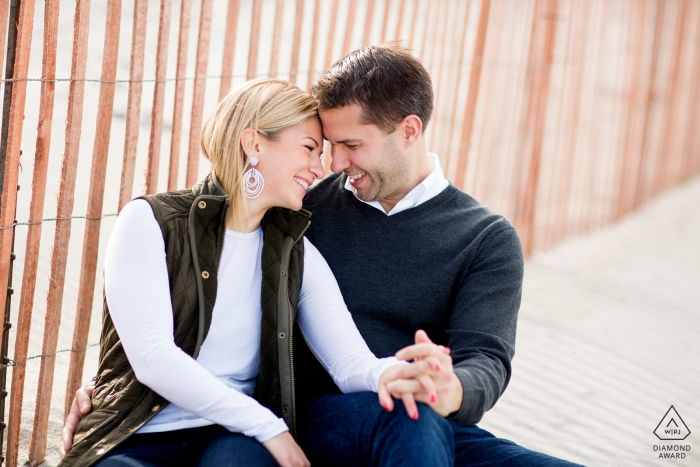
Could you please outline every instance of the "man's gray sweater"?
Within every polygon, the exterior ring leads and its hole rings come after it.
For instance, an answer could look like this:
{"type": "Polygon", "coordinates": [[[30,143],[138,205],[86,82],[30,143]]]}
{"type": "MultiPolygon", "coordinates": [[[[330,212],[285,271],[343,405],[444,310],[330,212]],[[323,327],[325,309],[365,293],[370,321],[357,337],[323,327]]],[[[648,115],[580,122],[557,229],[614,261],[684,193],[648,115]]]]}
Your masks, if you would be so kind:
{"type": "MultiPolygon", "coordinates": [[[[305,234],[325,257],[337,280],[347,305],[360,332],[377,358],[393,355],[400,349],[414,343],[414,332],[419,329],[425,330],[433,342],[450,347],[455,370],[464,388],[463,406],[449,418],[466,423],[475,423],[494,405],[505,389],[510,379],[523,274],[522,249],[515,229],[501,216],[495,214],[468,195],[451,185],[433,198],[417,206],[390,216],[360,201],[343,186],[347,176],[341,174],[328,177],[310,190],[303,206],[313,213],[311,227],[305,234]]],[[[297,398],[302,402],[321,393],[338,391],[304,345],[295,345],[297,398]]]]}

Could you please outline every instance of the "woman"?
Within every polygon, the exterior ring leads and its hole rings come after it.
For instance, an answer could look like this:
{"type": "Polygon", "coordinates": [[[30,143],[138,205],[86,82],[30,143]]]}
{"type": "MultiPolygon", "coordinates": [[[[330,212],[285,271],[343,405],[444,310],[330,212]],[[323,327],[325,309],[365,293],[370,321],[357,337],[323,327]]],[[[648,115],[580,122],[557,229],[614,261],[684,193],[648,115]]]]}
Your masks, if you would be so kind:
{"type": "Polygon", "coordinates": [[[228,95],[203,127],[202,150],[213,166],[212,174],[191,189],[142,197],[124,207],[115,225],[105,257],[105,296],[100,361],[93,399],[93,411],[79,423],[74,445],[60,465],[138,466],[167,465],[309,465],[293,437],[295,411],[292,336],[296,319],[307,342],[344,392],[381,389],[382,405],[392,404],[385,385],[400,366],[394,358],[376,359],[361,338],[345,306],[333,275],[318,251],[303,236],[311,216],[300,208],[308,186],[324,174],[321,163],[322,135],[315,101],[307,94],[285,81],[264,79],[248,82],[228,95]]]}

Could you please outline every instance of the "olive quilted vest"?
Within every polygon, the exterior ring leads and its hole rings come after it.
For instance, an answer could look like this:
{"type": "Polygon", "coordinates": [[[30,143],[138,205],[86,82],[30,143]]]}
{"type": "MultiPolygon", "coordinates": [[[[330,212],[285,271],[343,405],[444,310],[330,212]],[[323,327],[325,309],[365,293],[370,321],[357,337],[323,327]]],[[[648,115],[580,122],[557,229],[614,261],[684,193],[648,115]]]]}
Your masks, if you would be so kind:
{"type": "MultiPolygon", "coordinates": [[[[229,199],[212,173],[204,180],[190,189],[142,197],[150,203],[163,234],[175,325],[174,337],[176,344],[195,359],[209,330],[217,291],[218,270],[225,230],[225,220],[229,199]]],[[[268,211],[262,221],[263,235],[261,304],[262,308],[259,375],[255,393],[256,399],[278,416],[282,417],[295,435],[295,406],[292,337],[303,273],[303,235],[309,225],[310,212],[273,208],[268,211]]],[[[110,317],[106,298],[104,302],[99,365],[92,402],[93,410],[79,424],[72,449],[59,465],[64,466],[90,466],[140,428],[169,403],[136,379],[110,317]]]]}

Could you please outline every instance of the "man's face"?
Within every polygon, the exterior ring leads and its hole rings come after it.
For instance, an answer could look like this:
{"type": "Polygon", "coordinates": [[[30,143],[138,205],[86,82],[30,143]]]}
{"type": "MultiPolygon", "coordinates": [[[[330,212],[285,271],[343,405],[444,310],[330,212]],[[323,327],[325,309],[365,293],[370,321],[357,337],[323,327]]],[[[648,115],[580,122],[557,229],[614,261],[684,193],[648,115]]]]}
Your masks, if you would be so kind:
{"type": "Polygon", "coordinates": [[[378,201],[390,209],[412,189],[411,180],[413,162],[402,148],[403,138],[399,130],[389,134],[375,125],[362,123],[362,108],[356,103],[347,106],[330,110],[320,111],[324,137],[330,142],[332,159],[331,170],[335,173],[343,171],[348,177],[358,197],[365,201],[378,201]]]}

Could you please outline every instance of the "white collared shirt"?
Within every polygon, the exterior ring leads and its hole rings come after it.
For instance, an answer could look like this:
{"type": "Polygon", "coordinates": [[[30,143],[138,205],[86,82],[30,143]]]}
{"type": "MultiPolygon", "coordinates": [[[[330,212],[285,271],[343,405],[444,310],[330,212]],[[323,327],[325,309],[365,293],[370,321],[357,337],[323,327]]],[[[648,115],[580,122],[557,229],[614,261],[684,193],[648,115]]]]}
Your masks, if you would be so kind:
{"type": "MultiPolygon", "coordinates": [[[[387,213],[381,204],[377,201],[365,201],[358,198],[357,199],[368,205],[372,206],[390,216],[419,205],[441,193],[449,184],[448,180],[444,176],[439,160],[436,154],[432,153],[427,153],[428,160],[431,167],[432,171],[422,182],[413,189],[403,198],[387,213]]],[[[358,196],[347,178],[344,188],[350,191],[357,197],[358,196]]]]}

